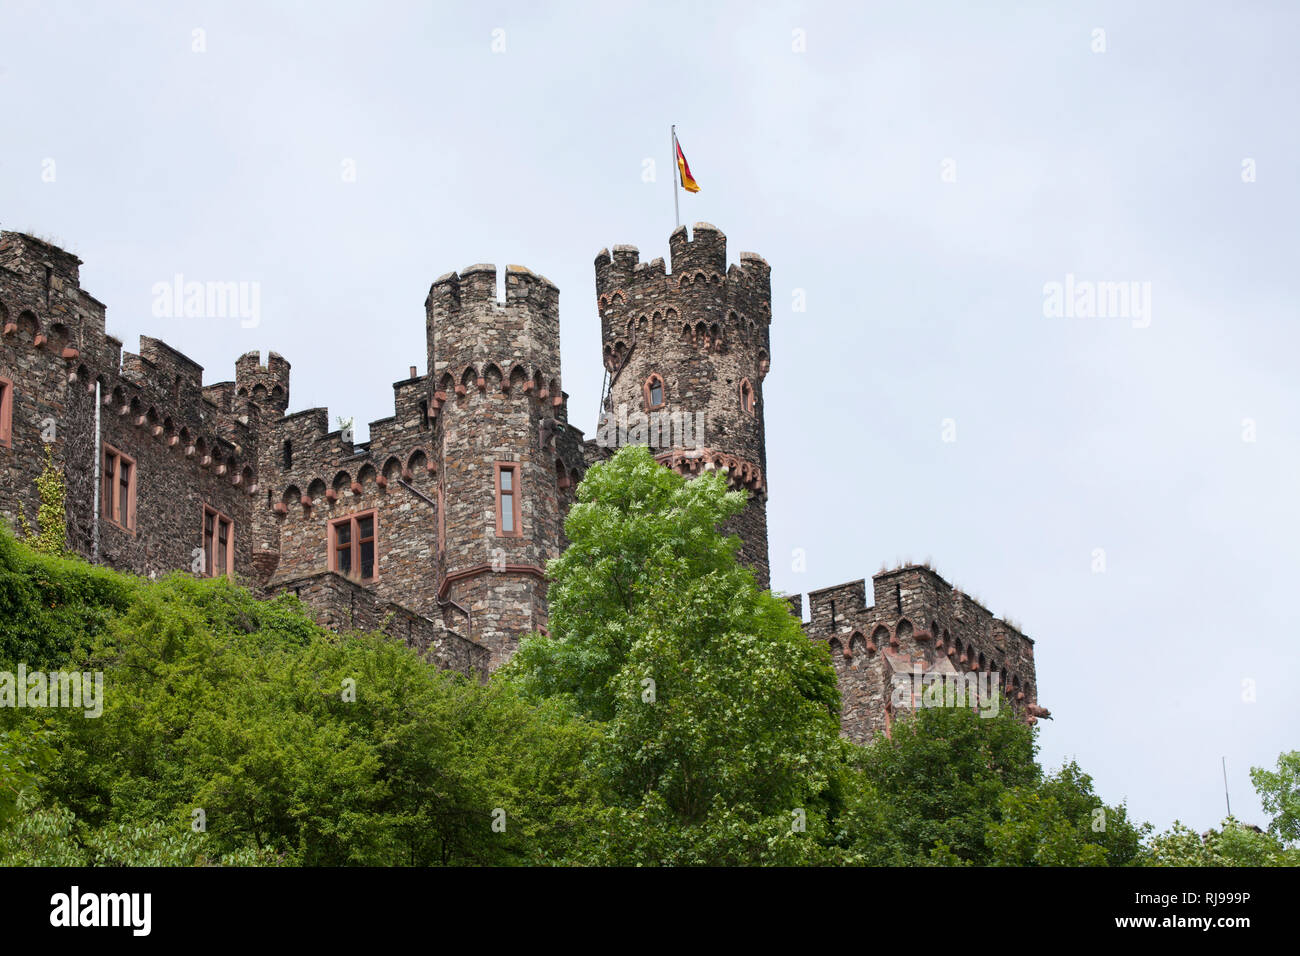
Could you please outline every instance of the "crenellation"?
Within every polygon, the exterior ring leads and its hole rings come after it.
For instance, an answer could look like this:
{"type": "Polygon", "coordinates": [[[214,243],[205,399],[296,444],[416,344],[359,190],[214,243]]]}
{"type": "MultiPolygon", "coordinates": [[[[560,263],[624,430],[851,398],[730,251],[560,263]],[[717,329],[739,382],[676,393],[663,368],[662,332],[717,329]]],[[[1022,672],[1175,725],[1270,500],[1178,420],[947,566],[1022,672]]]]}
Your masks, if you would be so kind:
{"type": "MultiPolygon", "coordinates": [[[[607,389],[595,440],[571,424],[560,364],[559,289],[523,265],[505,266],[503,299],[497,299],[497,267],[482,263],[437,277],[425,298],[426,366],[393,383],[393,414],[371,422],[366,443],[333,428],[325,407],[289,412],[291,364],[276,352],[249,351],[234,359],[234,380],[203,384],[203,367],[158,339],[142,335],[136,354],[105,330],[106,307],[79,287],[79,258],[46,242],[17,233],[0,232],[0,381],[12,390],[13,428],[0,431],[0,512],[13,521],[19,506],[32,515],[47,439],[68,478],[68,541],[89,559],[142,574],[226,572],[264,594],[292,590],[327,627],[385,629],[442,666],[481,678],[510,658],[522,637],[548,627],[545,565],[568,545],[563,526],[586,471],[615,452],[608,438],[611,415],[680,426],[652,429],[655,459],[689,478],[725,468],[730,486],[748,492],[748,506],[721,529],[739,537],[739,559],[768,586],[764,379],[770,367],[771,269],[761,256],[746,251],[728,267],[725,234],[707,222],[672,232],[668,256],[641,261],[637,247],[619,244],[594,259],[607,389]],[[95,519],[95,503],[108,501],[94,481],[97,410],[104,458],[128,464],[130,509],[95,519]],[[227,565],[213,569],[204,550],[216,521],[224,522],[227,565]]],[[[843,734],[858,741],[891,727],[891,680],[920,672],[997,671],[1008,698],[1032,722],[1039,714],[1032,640],[927,567],[909,564],[863,579],[808,592],[806,635],[829,650],[841,688],[843,734]]],[[[796,620],[803,616],[803,595],[784,596],[796,620]]]]}
{"type": "Polygon", "coordinates": [[[872,580],[873,605],[862,606],[859,599],[865,595],[865,581],[856,581],[810,593],[812,614],[804,629],[811,639],[827,642],[842,687],[842,727],[849,738],[865,742],[876,732],[887,732],[893,717],[889,704],[892,677],[913,666],[990,674],[997,673],[999,687],[1015,682],[1008,694],[1014,707],[1037,704],[1030,640],[1018,630],[951,585],[930,567],[910,564],[877,573],[872,580]]]}
{"type": "Polygon", "coordinates": [[[769,273],[764,262],[751,255],[729,271],[726,265],[726,237],[713,225],[697,222],[693,240],[681,226],[669,237],[672,275],[663,274],[661,259],[641,265],[636,247],[615,245],[612,262],[603,253],[596,258],[597,303],[601,318],[604,365],[610,376],[608,391],[602,398],[605,417],[678,412],[702,424],[703,440],[688,443],[671,433],[667,444],[656,446],[658,461],[687,475],[726,466],[732,485],[750,491],[750,503],[745,512],[728,522],[724,529],[741,537],[741,554],[764,587],[768,581],[763,381],[768,367],[770,314],[769,273]]]}
{"type": "Polygon", "coordinates": [[[810,616],[813,626],[833,634],[851,628],[852,623],[865,611],[865,579],[808,592],[810,616]]]}

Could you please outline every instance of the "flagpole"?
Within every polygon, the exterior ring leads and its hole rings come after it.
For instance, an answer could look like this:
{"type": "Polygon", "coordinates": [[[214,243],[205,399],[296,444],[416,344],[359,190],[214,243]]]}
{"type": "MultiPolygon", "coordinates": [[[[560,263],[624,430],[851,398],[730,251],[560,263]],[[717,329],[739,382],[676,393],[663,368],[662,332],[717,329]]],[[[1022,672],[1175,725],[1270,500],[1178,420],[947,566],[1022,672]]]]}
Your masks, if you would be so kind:
{"type": "Polygon", "coordinates": [[[675,132],[675,125],[671,126],[672,134],[672,162],[674,190],[675,229],[681,227],[680,218],[678,192],[680,179],[677,154],[677,142],[675,132]]]}

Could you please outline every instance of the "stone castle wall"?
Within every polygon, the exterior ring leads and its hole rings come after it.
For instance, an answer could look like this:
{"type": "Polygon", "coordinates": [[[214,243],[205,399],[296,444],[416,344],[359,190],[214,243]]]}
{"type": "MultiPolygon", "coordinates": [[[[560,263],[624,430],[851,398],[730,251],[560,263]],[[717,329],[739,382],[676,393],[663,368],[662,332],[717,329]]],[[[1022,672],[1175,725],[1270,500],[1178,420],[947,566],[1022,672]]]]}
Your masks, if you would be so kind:
{"type": "Polygon", "coordinates": [[[440,624],[399,605],[379,599],[370,589],[331,572],[318,573],[280,582],[273,590],[293,594],[306,604],[319,624],[336,631],[381,631],[419,650],[443,669],[453,670],[481,679],[487,679],[490,654],[488,649],[449,631],[440,624]]]}
{"type": "MultiPolygon", "coordinates": [[[[1026,709],[1037,704],[1037,692],[1032,640],[948,583],[930,568],[910,565],[873,576],[873,604],[867,605],[864,579],[808,593],[810,619],[803,627],[811,640],[827,643],[839,680],[842,698],[842,729],[847,737],[862,742],[888,729],[894,717],[891,699],[894,675],[911,666],[930,672],[943,657],[957,673],[998,673],[998,683],[1013,704],[1026,709]]],[[[801,616],[802,594],[787,597],[796,616],[801,616]]]]}
{"type": "Polygon", "coordinates": [[[566,399],[560,383],[558,291],[549,281],[518,265],[506,268],[504,303],[496,299],[496,266],[478,265],[436,279],[426,301],[431,413],[434,419],[434,450],[443,514],[438,566],[439,596],[465,613],[475,639],[491,647],[494,668],[509,658],[521,637],[546,627],[544,564],[561,553],[563,519],[585,466],[581,453],[581,435],[568,425],[566,399]],[[498,511],[498,480],[503,468],[509,471],[518,513],[507,522],[498,511]]]}
{"type": "Polygon", "coordinates": [[[649,383],[655,375],[662,382],[664,411],[704,416],[703,429],[692,428],[689,443],[670,433],[655,450],[660,461],[685,474],[697,474],[703,469],[727,467],[730,482],[751,495],[748,510],[725,529],[742,537],[741,555],[765,588],[769,580],[766,513],[767,498],[763,382],[770,366],[770,266],[757,254],[741,252],[740,263],[727,268],[725,236],[712,225],[697,222],[692,239],[681,226],[670,235],[670,273],[661,257],[643,263],[635,246],[619,245],[596,256],[595,269],[605,368],[610,378],[605,411],[614,415],[652,412],[649,383]]]}
{"type": "MultiPolygon", "coordinates": [[[[660,258],[642,263],[635,247],[617,246],[595,258],[596,285],[607,386],[597,440],[570,425],[560,366],[558,289],[546,279],[518,266],[506,267],[504,301],[496,300],[496,267],[482,264],[437,278],[426,299],[427,367],[394,384],[394,415],[371,423],[367,443],[331,425],[327,408],[290,412],[290,362],[275,353],[250,352],[236,359],[234,380],[203,385],[201,367],[155,338],[142,337],[138,355],[105,332],[105,307],[79,287],[78,258],[30,235],[0,232],[0,381],[12,396],[12,434],[0,430],[0,514],[13,523],[20,509],[33,521],[38,505],[35,484],[48,446],[68,479],[68,541],[80,555],[94,556],[94,434],[97,409],[103,441],[136,461],[135,527],[99,520],[98,561],[123,570],[150,575],[192,569],[206,506],[233,521],[234,578],[265,593],[291,589],[331,628],[385,629],[446,667],[481,677],[508,659],[524,635],[547,628],[545,564],[566,546],[563,524],[585,470],[615,451],[607,439],[610,416],[632,434],[651,414],[690,414],[690,435],[667,433],[651,443],[659,462],[689,476],[725,467],[731,484],[750,493],[749,505],[723,528],[740,536],[740,556],[765,588],[768,577],[763,383],[770,366],[770,267],[750,252],[728,267],[725,235],[699,222],[692,237],[681,227],[670,236],[671,273],[660,258]],[[376,574],[363,582],[338,574],[331,564],[330,524],[362,513],[375,517],[376,574]],[[503,528],[497,506],[497,474],[515,468],[518,527],[503,528]],[[663,408],[652,408],[647,384],[654,378],[663,390],[663,408]]],[[[861,741],[891,726],[891,679],[904,671],[999,672],[1007,694],[1031,721],[1038,712],[1032,641],[926,568],[908,566],[874,576],[870,605],[863,579],[809,593],[808,638],[827,644],[840,680],[844,734],[861,741]]],[[[803,598],[788,598],[798,616],[803,598]]]]}
{"type": "Polygon", "coordinates": [[[136,461],[136,504],[134,520],[118,524],[101,514],[98,548],[100,561],[112,567],[152,575],[190,569],[201,540],[204,506],[229,516],[236,524],[235,575],[249,582],[254,575],[245,536],[250,532],[251,494],[256,484],[257,431],[246,420],[215,404],[201,386],[202,367],[154,338],[141,338],[140,354],[122,353],[120,342],[105,333],[105,307],[79,288],[79,259],[31,236],[0,232],[0,377],[13,382],[11,441],[0,450],[0,511],[12,522],[21,508],[32,522],[38,505],[33,478],[42,470],[47,444],[67,478],[68,542],[76,551],[89,557],[94,550],[94,468],[95,388],[99,387],[101,441],[136,461]]]}

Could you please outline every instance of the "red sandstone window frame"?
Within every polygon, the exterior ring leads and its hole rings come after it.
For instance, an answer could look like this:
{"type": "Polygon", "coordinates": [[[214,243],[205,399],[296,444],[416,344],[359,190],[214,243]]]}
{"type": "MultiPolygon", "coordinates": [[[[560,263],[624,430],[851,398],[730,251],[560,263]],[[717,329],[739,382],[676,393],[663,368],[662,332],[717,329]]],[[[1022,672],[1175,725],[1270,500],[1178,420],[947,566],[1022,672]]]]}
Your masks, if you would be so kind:
{"type": "Polygon", "coordinates": [[[377,509],[369,509],[335,519],[330,520],[328,527],[328,569],[360,583],[371,583],[378,580],[380,552],[378,547],[379,529],[377,509]],[[362,546],[367,543],[372,545],[371,576],[361,576],[361,556],[362,546]],[[367,518],[371,519],[371,532],[369,537],[362,536],[360,524],[367,518]],[[348,569],[343,568],[339,556],[345,549],[348,553],[348,569]],[[346,525],[348,529],[347,541],[340,541],[339,529],[346,525]]]}
{"type": "Polygon", "coordinates": [[[14,393],[14,388],[12,380],[0,376],[0,446],[8,448],[12,447],[12,416],[14,393]]]}
{"type": "Polygon", "coordinates": [[[133,535],[136,531],[137,477],[137,461],[106,442],[103,447],[104,453],[103,472],[101,479],[102,512],[107,522],[133,535]],[[125,501],[123,501],[123,485],[121,473],[123,462],[129,467],[125,491],[125,501]]]}
{"type": "Polygon", "coordinates": [[[651,411],[665,407],[666,403],[666,387],[662,376],[657,373],[653,373],[648,376],[643,384],[643,395],[646,411],[651,411]],[[657,404],[652,401],[652,389],[655,382],[659,384],[660,400],[657,404]]]}
{"type": "Polygon", "coordinates": [[[750,380],[746,377],[741,380],[739,387],[740,403],[742,411],[752,416],[755,416],[755,393],[750,380]]]}
{"type": "Polygon", "coordinates": [[[204,556],[204,570],[202,576],[207,577],[227,576],[233,578],[234,552],[234,522],[229,516],[220,511],[205,504],[202,509],[201,539],[204,556]],[[218,568],[219,562],[215,559],[218,553],[219,535],[224,524],[226,530],[224,567],[218,568]],[[211,538],[208,523],[210,516],[212,520],[211,538]]]}
{"type": "Polygon", "coordinates": [[[497,537],[522,537],[520,491],[520,468],[518,462],[496,462],[494,466],[495,508],[496,523],[495,532],[497,537]],[[507,494],[510,498],[510,513],[512,525],[511,529],[506,529],[504,519],[506,512],[503,499],[507,494]],[[502,472],[511,474],[509,489],[503,489],[502,472]]]}

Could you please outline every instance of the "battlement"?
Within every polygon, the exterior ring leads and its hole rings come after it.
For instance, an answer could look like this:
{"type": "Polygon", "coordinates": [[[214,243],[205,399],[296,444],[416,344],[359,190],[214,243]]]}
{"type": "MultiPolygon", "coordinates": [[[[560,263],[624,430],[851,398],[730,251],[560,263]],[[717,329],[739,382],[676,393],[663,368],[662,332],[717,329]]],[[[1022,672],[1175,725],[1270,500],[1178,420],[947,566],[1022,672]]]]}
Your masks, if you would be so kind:
{"type": "Polygon", "coordinates": [[[726,272],[726,237],[716,226],[705,222],[697,222],[694,226],[694,236],[688,237],[686,226],[679,226],[669,237],[672,272],[678,275],[702,269],[706,272],[726,272]]]}
{"type": "Polygon", "coordinates": [[[435,417],[446,403],[480,392],[539,398],[553,406],[561,404],[559,332],[559,289],[547,279],[520,265],[507,265],[504,278],[505,301],[496,299],[496,266],[479,264],[440,277],[433,283],[426,301],[428,415],[435,417]]]}
{"type": "Polygon", "coordinates": [[[453,314],[463,311],[523,307],[547,314],[558,314],[558,288],[547,278],[519,265],[507,265],[505,277],[505,301],[498,300],[496,292],[497,269],[494,264],[482,263],[466,267],[458,273],[450,272],[439,277],[432,284],[425,305],[430,314],[453,314]]]}
{"type": "Polygon", "coordinates": [[[739,263],[727,267],[725,235],[707,223],[696,223],[694,240],[687,239],[685,227],[679,227],[670,238],[672,273],[666,273],[662,257],[642,263],[636,246],[616,245],[612,254],[603,249],[594,260],[605,366],[612,372],[621,367],[634,342],[685,343],[693,349],[722,352],[738,345],[756,357],[758,375],[765,375],[769,364],[767,335],[771,320],[770,266],[759,254],[742,252],[739,263]]]}
{"type": "Polygon", "coordinates": [[[276,352],[269,352],[267,364],[262,366],[260,351],[251,351],[236,359],[236,407],[244,407],[251,403],[280,415],[287,409],[290,398],[290,363],[276,352]]]}
{"type": "Polygon", "coordinates": [[[632,307],[638,299],[658,297],[689,284],[697,289],[703,284],[713,284],[722,297],[732,299],[753,299],[753,306],[767,303],[770,314],[770,267],[764,258],[753,252],[741,252],[739,264],[726,265],[726,235],[709,223],[695,223],[693,238],[688,238],[686,226],[679,227],[669,236],[671,273],[666,273],[662,257],[641,263],[638,247],[630,245],[614,245],[612,254],[604,248],[595,258],[597,294],[602,313],[606,306],[618,302],[632,307]]]}
{"type": "MultiPolygon", "coordinates": [[[[909,564],[873,574],[873,604],[866,604],[865,578],[808,592],[809,624],[828,627],[833,619],[838,628],[864,614],[876,617],[907,617],[915,608],[927,612],[917,615],[916,626],[943,615],[959,621],[976,622],[983,629],[994,631],[1010,640],[1023,641],[1030,646],[1034,643],[1018,627],[1004,619],[997,618],[984,605],[955,588],[933,569],[924,565],[909,564]]],[[[785,596],[793,608],[802,608],[802,594],[785,596]]]]}
{"type": "Polygon", "coordinates": [[[265,429],[267,444],[262,463],[268,475],[267,488],[274,491],[268,504],[290,506],[321,503],[330,491],[341,494],[359,487],[384,489],[398,479],[426,478],[433,473],[433,461],[429,454],[432,426],[425,376],[416,376],[393,383],[395,414],[369,423],[369,441],[362,443],[351,441],[340,428],[332,427],[328,408],[312,408],[284,415],[265,429]]]}
{"type": "Polygon", "coordinates": [[[40,238],[20,232],[0,231],[0,265],[21,272],[23,262],[50,266],[53,273],[70,281],[73,286],[79,286],[79,266],[84,263],[78,256],[40,238]]]}
{"type": "Polygon", "coordinates": [[[206,468],[247,488],[253,481],[251,462],[254,437],[245,424],[226,414],[229,410],[202,385],[203,366],[158,339],[141,335],[138,353],[124,352],[120,340],[104,332],[104,306],[75,284],[81,259],[41,240],[14,232],[0,234],[0,343],[27,355],[21,363],[27,374],[23,389],[33,394],[50,394],[50,385],[37,383],[48,375],[93,394],[98,383],[104,408],[145,436],[169,448],[179,447],[206,468]]]}
{"type": "MultiPolygon", "coordinates": [[[[564,523],[586,468],[611,453],[609,442],[587,440],[569,424],[560,371],[558,288],[524,266],[478,263],[436,278],[425,299],[427,364],[393,383],[393,415],[371,422],[368,441],[358,442],[322,407],[289,414],[291,365],[281,354],[249,351],[235,359],[233,380],[203,384],[203,367],[159,339],[143,336],[135,354],[105,330],[105,307],[79,287],[79,257],[35,236],[0,231],[0,370],[12,419],[0,468],[0,514],[37,507],[34,479],[44,465],[46,421],[58,423],[58,458],[68,477],[69,532],[76,548],[114,566],[151,574],[190,568],[195,542],[207,540],[207,517],[214,512],[234,531],[229,572],[241,579],[293,589],[334,627],[382,627],[447,666],[480,676],[509,658],[522,635],[547,628],[545,566],[566,547],[564,523]],[[132,508],[107,515],[93,477],[96,428],[111,456],[130,463],[132,508]]],[[[725,467],[730,485],[747,491],[748,504],[722,528],[739,539],[739,558],[766,587],[768,562],[764,378],[770,366],[771,268],[761,256],[746,251],[728,265],[726,235],[706,222],[670,234],[667,255],[643,259],[635,246],[617,244],[594,259],[606,381],[604,408],[626,419],[645,419],[659,463],[689,477],[725,467]],[[674,415],[679,437],[661,440],[674,415]],[[683,441],[691,415],[693,442],[683,441]]],[[[929,567],[910,564],[808,593],[807,638],[828,648],[842,689],[842,730],[857,741],[890,727],[892,678],[920,671],[1002,673],[1002,688],[1031,721],[1038,714],[1033,644],[1014,623],[999,618],[929,567]]],[[[785,597],[796,617],[803,611],[803,595],[785,597]]]]}
{"type": "MultiPolygon", "coordinates": [[[[910,564],[875,574],[872,581],[873,604],[868,605],[865,579],[811,591],[808,595],[810,618],[802,626],[809,639],[826,644],[841,687],[841,729],[851,739],[864,742],[880,731],[888,733],[893,717],[892,690],[895,677],[933,669],[947,673],[980,673],[998,681],[998,688],[1030,724],[1048,712],[1038,707],[1033,642],[1012,623],[995,617],[986,607],[954,588],[930,567],[910,564]]],[[[785,596],[795,617],[801,616],[802,595],[785,596]]]]}

